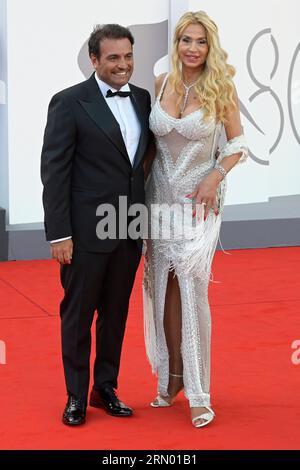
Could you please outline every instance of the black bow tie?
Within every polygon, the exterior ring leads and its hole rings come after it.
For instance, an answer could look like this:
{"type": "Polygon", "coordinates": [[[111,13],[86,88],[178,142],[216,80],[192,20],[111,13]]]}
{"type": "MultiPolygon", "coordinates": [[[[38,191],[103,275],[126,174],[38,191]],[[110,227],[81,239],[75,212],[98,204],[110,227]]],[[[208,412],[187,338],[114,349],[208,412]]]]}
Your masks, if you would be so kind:
{"type": "Polygon", "coordinates": [[[112,91],[110,88],[107,92],[106,97],[115,97],[113,96],[127,97],[131,95],[131,91],[120,91],[112,92],[112,91]]]}

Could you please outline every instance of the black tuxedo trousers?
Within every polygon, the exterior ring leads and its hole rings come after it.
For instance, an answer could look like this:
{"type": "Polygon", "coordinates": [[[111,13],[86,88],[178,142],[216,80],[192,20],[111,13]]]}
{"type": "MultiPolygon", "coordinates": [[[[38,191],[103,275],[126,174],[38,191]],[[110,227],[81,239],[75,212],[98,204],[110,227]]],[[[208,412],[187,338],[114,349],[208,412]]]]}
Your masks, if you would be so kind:
{"type": "Polygon", "coordinates": [[[63,361],[67,388],[68,392],[85,399],[88,392],[90,368],[91,334],[91,327],[95,312],[97,312],[96,329],[96,357],[94,365],[94,388],[100,389],[107,385],[114,388],[118,387],[117,379],[119,371],[121,351],[128,311],[129,300],[140,259],[141,253],[139,245],[134,241],[129,239],[120,241],[112,253],[94,253],[75,250],[71,265],[62,265],[61,270],[61,281],[65,294],[60,307],[63,361]]]}

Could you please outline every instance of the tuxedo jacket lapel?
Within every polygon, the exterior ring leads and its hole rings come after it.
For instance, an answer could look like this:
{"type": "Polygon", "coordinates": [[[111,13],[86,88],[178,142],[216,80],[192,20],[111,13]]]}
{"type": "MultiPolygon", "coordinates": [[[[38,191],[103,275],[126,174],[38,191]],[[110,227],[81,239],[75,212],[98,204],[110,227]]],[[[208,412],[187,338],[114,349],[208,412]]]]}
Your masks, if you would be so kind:
{"type": "Polygon", "coordinates": [[[133,169],[137,168],[144,155],[146,148],[147,144],[148,132],[148,117],[145,112],[143,112],[139,104],[138,96],[137,95],[133,88],[129,85],[132,93],[131,100],[138,118],[141,126],[141,133],[138,146],[136,152],[134,160],[133,169]]]}
{"type": "MultiPolygon", "coordinates": [[[[93,74],[87,82],[88,86],[88,92],[86,98],[79,99],[79,102],[90,117],[107,137],[115,146],[127,161],[130,166],[132,166],[130,161],[120,128],[118,123],[106,102],[98,86],[93,74]]],[[[134,160],[133,169],[137,168],[143,158],[146,148],[148,140],[148,121],[147,110],[142,108],[139,103],[139,98],[138,93],[135,88],[129,85],[132,93],[131,100],[140,123],[141,127],[141,133],[138,146],[134,160]]]]}
{"type": "Polygon", "coordinates": [[[89,96],[85,99],[80,99],[79,102],[90,117],[107,137],[116,147],[119,151],[126,159],[131,166],[131,163],[126,148],[119,125],[100,91],[93,74],[88,81],[89,96]]]}

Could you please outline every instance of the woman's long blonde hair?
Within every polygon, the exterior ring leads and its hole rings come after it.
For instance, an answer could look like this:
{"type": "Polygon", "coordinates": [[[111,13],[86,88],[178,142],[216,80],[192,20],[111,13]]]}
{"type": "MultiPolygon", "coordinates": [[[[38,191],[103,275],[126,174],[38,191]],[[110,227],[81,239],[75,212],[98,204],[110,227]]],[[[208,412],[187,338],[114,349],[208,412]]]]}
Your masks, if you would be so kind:
{"type": "Polygon", "coordinates": [[[234,94],[234,86],[232,78],[235,74],[235,68],[227,63],[228,54],[221,48],[218,33],[218,29],[216,25],[203,10],[197,12],[186,12],[180,19],[175,29],[172,54],[172,70],[170,74],[170,84],[174,91],[179,95],[178,104],[182,101],[184,93],[181,84],[182,78],[182,65],[178,53],[178,45],[183,32],[186,27],[192,24],[200,24],[205,28],[207,37],[208,50],[208,54],[204,68],[195,86],[195,90],[203,107],[205,118],[215,117],[218,121],[225,122],[225,116],[228,109],[235,107],[234,94]]]}

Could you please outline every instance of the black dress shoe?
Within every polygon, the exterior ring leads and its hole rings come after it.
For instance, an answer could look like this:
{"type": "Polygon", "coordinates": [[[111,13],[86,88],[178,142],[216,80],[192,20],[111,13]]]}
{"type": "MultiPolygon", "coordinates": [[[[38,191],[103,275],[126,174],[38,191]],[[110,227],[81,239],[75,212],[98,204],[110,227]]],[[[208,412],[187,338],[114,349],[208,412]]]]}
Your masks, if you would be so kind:
{"type": "Polygon", "coordinates": [[[65,425],[69,425],[71,426],[83,424],[85,422],[86,410],[86,401],[82,399],[77,398],[73,395],[69,395],[68,401],[64,410],[62,421],[65,425]]]}
{"type": "Polygon", "coordinates": [[[133,412],[132,409],[127,406],[122,402],[118,398],[113,388],[106,387],[98,391],[93,388],[91,392],[89,404],[93,407],[99,408],[103,408],[108,414],[117,417],[127,417],[132,416],[133,412]]]}

